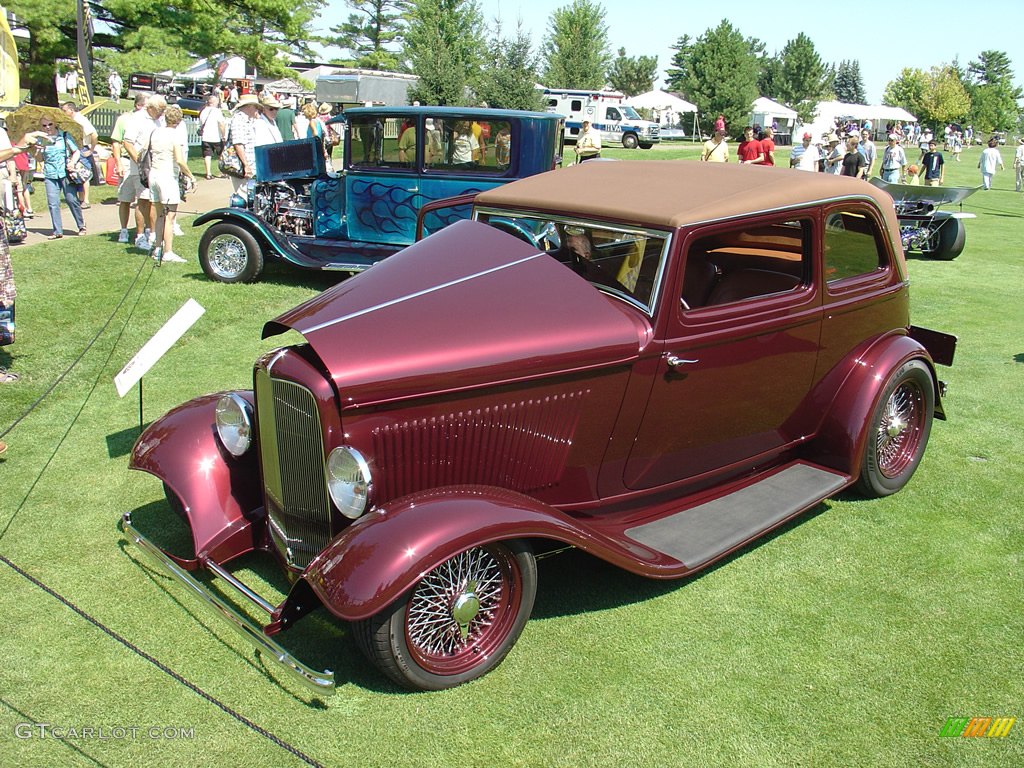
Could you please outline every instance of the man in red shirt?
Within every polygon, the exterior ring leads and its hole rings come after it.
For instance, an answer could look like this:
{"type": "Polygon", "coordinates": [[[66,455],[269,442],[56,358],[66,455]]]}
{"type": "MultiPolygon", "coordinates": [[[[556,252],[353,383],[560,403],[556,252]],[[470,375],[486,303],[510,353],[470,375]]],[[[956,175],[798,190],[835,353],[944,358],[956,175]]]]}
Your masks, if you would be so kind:
{"type": "Polygon", "coordinates": [[[764,129],[764,136],[761,142],[761,149],[763,156],[761,164],[768,166],[774,166],[775,152],[776,147],[773,138],[774,130],[771,126],[764,129]]]}
{"type": "Polygon", "coordinates": [[[743,141],[739,144],[737,152],[740,164],[761,164],[764,158],[764,156],[761,146],[761,141],[754,138],[754,132],[752,126],[748,126],[744,130],[743,141]]]}

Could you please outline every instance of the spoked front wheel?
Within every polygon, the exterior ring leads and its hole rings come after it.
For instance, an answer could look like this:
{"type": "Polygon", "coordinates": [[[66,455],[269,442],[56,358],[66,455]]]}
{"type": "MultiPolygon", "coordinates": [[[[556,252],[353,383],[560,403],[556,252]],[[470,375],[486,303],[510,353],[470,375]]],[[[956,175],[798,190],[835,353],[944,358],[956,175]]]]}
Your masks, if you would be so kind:
{"type": "Polygon", "coordinates": [[[445,561],[427,573],[404,597],[382,612],[356,625],[355,634],[361,649],[375,665],[397,683],[412,689],[439,690],[456,686],[484,675],[500,663],[517,640],[532,611],[536,590],[536,564],[527,544],[517,541],[507,541],[471,548],[445,561]]]}

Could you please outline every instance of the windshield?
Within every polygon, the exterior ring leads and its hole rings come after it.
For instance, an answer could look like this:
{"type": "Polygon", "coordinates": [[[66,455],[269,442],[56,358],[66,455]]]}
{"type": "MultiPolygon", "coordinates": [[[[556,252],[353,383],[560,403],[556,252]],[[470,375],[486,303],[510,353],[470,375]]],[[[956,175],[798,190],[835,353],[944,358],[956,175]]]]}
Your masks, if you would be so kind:
{"type": "Polygon", "coordinates": [[[626,105],[620,105],[619,108],[622,113],[624,118],[636,120],[641,120],[643,119],[636,111],[633,107],[626,105]]]}
{"type": "Polygon", "coordinates": [[[477,210],[474,218],[510,233],[534,245],[571,269],[599,289],[626,301],[653,315],[654,304],[668,248],[669,236],[666,232],[578,220],[570,217],[492,210],[477,210]]]}

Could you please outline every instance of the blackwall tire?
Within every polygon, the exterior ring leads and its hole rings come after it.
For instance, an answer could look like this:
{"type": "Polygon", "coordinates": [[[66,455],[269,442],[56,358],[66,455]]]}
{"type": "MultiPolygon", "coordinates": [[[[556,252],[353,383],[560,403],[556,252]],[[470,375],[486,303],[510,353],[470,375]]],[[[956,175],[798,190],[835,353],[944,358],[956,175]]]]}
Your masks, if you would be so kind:
{"type": "Polygon", "coordinates": [[[866,437],[857,489],[864,497],[873,498],[890,495],[902,489],[910,479],[923,457],[930,433],[935,403],[935,389],[931,372],[923,361],[914,359],[905,363],[891,375],[873,412],[866,437]]]}
{"type": "Polygon", "coordinates": [[[933,249],[929,255],[938,260],[952,260],[958,257],[965,247],[966,235],[966,229],[962,220],[958,219],[947,219],[938,229],[932,237],[933,249]]]}
{"type": "Polygon", "coordinates": [[[356,641],[366,656],[391,679],[406,688],[422,690],[440,690],[457,686],[486,674],[501,662],[517,640],[532,611],[537,585],[536,563],[526,542],[506,541],[472,548],[450,558],[429,572],[401,599],[371,618],[357,623],[354,628],[356,641]]]}
{"type": "Polygon", "coordinates": [[[219,222],[208,227],[202,236],[199,247],[199,258],[203,271],[210,279],[225,283],[245,283],[255,281],[263,271],[264,257],[259,244],[254,236],[242,226],[227,222],[219,222]]]}
{"type": "Polygon", "coordinates": [[[627,133],[623,135],[622,142],[623,147],[627,149],[635,149],[638,145],[638,139],[636,135],[632,133],[627,133]]]}

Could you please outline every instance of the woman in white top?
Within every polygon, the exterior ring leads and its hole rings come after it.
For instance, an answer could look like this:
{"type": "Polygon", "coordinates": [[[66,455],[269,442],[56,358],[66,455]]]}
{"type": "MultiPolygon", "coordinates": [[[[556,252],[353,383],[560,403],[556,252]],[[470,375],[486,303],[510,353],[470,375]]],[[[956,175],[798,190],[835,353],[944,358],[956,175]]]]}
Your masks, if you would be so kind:
{"type": "Polygon", "coordinates": [[[150,138],[151,168],[149,176],[149,188],[156,211],[153,258],[160,262],[184,263],[184,259],[176,255],[172,250],[176,210],[181,201],[178,176],[182,173],[195,181],[183,155],[177,128],[183,118],[181,109],[172,104],[163,115],[167,126],[155,128],[150,138]]]}

